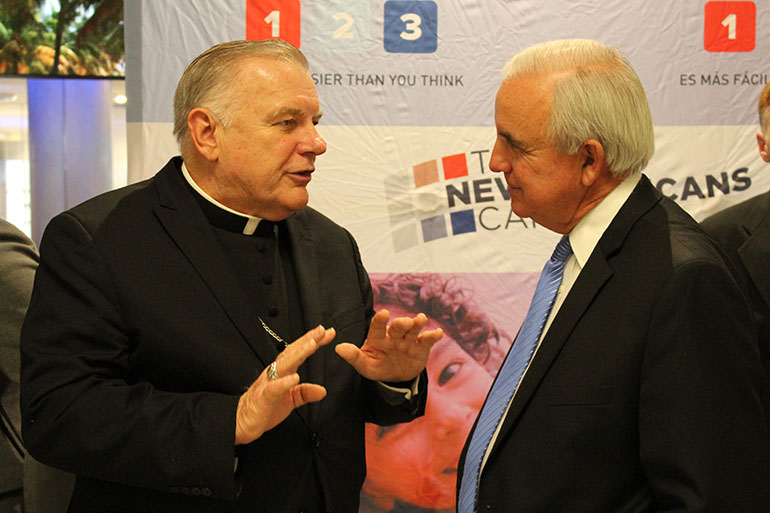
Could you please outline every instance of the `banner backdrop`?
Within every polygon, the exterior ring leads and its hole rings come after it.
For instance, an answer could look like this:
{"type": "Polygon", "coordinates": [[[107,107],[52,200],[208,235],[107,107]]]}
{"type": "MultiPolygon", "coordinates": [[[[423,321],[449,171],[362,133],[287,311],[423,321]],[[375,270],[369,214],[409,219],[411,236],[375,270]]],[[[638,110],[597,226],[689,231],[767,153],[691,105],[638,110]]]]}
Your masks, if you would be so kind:
{"type": "MultiPolygon", "coordinates": [[[[153,175],[178,150],[172,136],[172,97],[177,82],[188,62],[214,44],[232,39],[280,37],[300,47],[308,58],[324,112],[320,133],[328,142],[328,152],[319,158],[310,191],[310,204],[352,231],[370,273],[428,273],[469,282],[468,293],[509,338],[516,333],[529,301],[537,274],[558,239],[556,235],[512,213],[503,176],[489,172],[488,161],[494,141],[493,108],[502,66],[514,54],[528,45],[552,39],[574,37],[597,39],[622,49],[638,72],[647,92],[656,126],[656,153],[646,172],[661,192],[677,201],[697,219],[769,189],[770,180],[756,149],[756,100],[769,75],[770,3],[747,1],[628,1],[434,0],[136,0],[125,4],[130,182],[153,175]]],[[[457,471],[450,466],[438,470],[439,476],[410,475],[415,494],[366,500],[368,511],[417,511],[452,507],[443,494],[457,471]]]]}

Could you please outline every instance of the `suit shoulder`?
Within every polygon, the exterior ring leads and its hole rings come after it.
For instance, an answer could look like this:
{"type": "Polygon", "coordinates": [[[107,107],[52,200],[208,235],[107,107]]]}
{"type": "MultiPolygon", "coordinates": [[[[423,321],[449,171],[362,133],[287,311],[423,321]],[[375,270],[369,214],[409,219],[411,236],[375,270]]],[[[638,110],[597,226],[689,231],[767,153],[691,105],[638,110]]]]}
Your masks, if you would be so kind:
{"type": "Polygon", "coordinates": [[[3,248],[7,247],[20,248],[20,247],[29,248],[35,250],[34,242],[27,237],[21,230],[12,223],[0,217],[0,244],[3,248]]]}
{"type": "Polygon", "coordinates": [[[320,212],[311,207],[307,207],[302,210],[294,214],[294,219],[298,222],[313,230],[325,230],[331,232],[335,232],[349,234],[348,230],[320,212]]]}
{"type": "Polygon", "coordinates": [[[674,268],[693,263],[710,263],[722,267],[727,271],[724,254],[698,223],[674,201],[664,198],[662,205],[666,212],[667,218],[671,251],[672,264],[674,268]]]}
{"type": "Polygon", "coordinates": [[[738,231],[743,233],[743,224],[756,225],[764,219],[770,214],[770,192],[768,192],[754,197],[722,210],[714,214],[703,220],[701,224],[706,232],[715,237],[720,239],[725,237],[731,232],[738,231]]]}
{"type": "Polygon", "coordinates": [[[153,177],[146,180],[104,193],[94,197],[56,216],[52,222],[58,218],[63,216],[74,217],[88,232],[93,233],[118,209],[121,204],[129,199],[143,194],[147,192],[153,181],[153,177]]]}

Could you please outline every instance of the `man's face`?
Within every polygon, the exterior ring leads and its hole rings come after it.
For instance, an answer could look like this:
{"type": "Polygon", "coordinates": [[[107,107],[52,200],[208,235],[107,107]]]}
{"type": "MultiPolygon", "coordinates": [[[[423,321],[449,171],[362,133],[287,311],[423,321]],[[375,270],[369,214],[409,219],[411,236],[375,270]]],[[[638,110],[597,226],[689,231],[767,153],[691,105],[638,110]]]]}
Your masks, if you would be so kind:
{"type": "Polygon", "coordinates": [[[535,76],[505,79],[498,91],[495,104],[495,119],[497,135],[489,166],[492,171],[504,173],[511,199],[512,211],[522,217],[529,217],[539,224],[559,233],[565,233],[571,228],[574,215],[584,193],[581,184],[581,161],[577,155],[568,155],[557,151],[547,134],[551,97],[551,82],[547,77],[535,76]]]}
{"type": "Polygon", "coordinates": [[[315,128],[322,114],[315,87],[309,73],[300,66],[278,60],[258,58],[243,60],[239,75],[234,79],[231,87],[236,88],[234,101],[230,108],[230,126],[220,127],[217,140],[219,150],[217,170],[213,186],[215,191],[206,191],[225,205],[238,211],[271,220],[283,219],[293,212],[304,208],[308,201],[307,186],[315,169],[315,158],[326,151],[326,144],[315,128]]]}
{"type": "MultiPolygon", "coordinates": [[[[763,127],[763,131],[758,131],[756,135],[760,155],[765,162],[770,162],[770,131],[767,127],[763,127]]],[[[765,117],[770,117],[770,113],[766,112],[765,117]]],[[[766,122],[765,125],[770,125],[770,122],[766,122]]]]}

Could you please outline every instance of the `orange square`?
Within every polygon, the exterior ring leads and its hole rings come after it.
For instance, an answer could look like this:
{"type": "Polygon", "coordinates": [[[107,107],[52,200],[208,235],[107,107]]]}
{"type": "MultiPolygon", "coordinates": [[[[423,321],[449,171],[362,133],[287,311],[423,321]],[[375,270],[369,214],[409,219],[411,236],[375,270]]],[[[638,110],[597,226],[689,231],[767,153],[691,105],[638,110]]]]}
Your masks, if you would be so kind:
{"type": "Polygon", "coordinates": [[[749,52],[754,50],[756,38],[756,7],[753,1],[710,1],[705,4],[704,39],[704,48],[709,52],[749,52]]]}
{"type": "Polygon", "coordinates": [[[260,40],[276,38],[286,41],[299,48],[301,41],[301,11],[300,0],[247,0],[246,7],[246,40],[260,40]]]}
{"type": "Polygon", "coordinates": [[[464,176],[468,176],[468,168],[465,154],[463,153],[443,157],[442,162],[445,180],[464,176]]]}

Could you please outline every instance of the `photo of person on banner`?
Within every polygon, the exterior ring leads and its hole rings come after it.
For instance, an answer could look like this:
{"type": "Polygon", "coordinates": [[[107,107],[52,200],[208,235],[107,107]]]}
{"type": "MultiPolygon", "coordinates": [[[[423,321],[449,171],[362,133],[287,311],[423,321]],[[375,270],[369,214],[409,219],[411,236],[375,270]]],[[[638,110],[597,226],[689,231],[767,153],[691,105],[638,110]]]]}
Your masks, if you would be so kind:
{"type": "Polygon", "coordinates": [[[407,424],[383,427],[370,424],[366,426],[367,475],[361,498],[361,513],[454,511],[457,463],[462,446],[507,349],[500,344],[510,342],[493,323],[473,295],[472,283],[455,275],[425,274],[372,275],[375,308],[388,310],[392,316],[411,316],[422,311],[429,319],[428,328],[442,328],[445,337],[433,347],[428,363],[429,391],[425,415],[407,424]]]}

